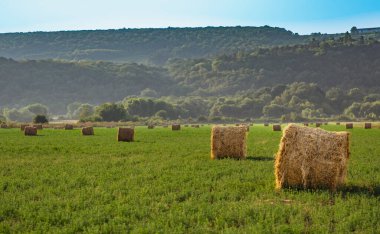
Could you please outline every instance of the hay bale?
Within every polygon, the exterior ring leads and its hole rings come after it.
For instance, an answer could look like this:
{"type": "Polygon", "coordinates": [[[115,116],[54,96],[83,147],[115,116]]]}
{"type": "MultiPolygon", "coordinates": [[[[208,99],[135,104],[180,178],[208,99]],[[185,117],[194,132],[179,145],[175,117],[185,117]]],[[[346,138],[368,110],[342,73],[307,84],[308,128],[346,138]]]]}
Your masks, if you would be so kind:
{"type": "Polygon", "coordinates": [[[181,125],[177,124],[173,124],[172,126],[172,130],[175,131],[177,131],[181,129],[181,125]]]}
{"type": "Polygon", "coordinates": [[[93,127],[83,127],[82,130],[82,135],[85,136],[94,135],[94,131],[93,127]]]}
{"type": "Polygon", "coordinates": [[[322,124],[318,122],[317,124],[316,122],[316,127],[320,127],[322,124]]]}
{"type": "Polygon", "coordinates": [[[264,123],[264,126],[269,126],[269,124],[268,123],[264,123]]]}
{"type": "Polygon", "coordinates": [[[240,126],[240,124],[235,124],[235,126],[240,126]]]}
{"type": "Polygon", "coordinates": [[[37,128],[32,126],[26,126],[24,129],[24,135],[27,136],[36,136],[37,134],[37,128]]]}
{"type": "Polygon", "coordinates": [[[365,129],[371,129],[372,128],[372,124],[370,123],[365,123],[364,126],[365,129]]]}
{"type": "Polygon", "coordinates": [[[344,183],[346,175],[347,165],[349,157],[349,133],[345,132],[329,132],[321,129],[311,128],[291,124],[284,129],[279,149],[276,155],[275,168],[276,188],[293,187],[302,187],[307,189],[326,188],[333,190],[344,183]]]}
{"type": "Polygon", "coordinates": [[[346,129],[353,129],[353,123],[346,123],[346,129]]]}
{"type": "Polygon", "coordinates": [[[2,125],[1,123],[1,128],[4,129],[8,128],[7,124],[3,123],[2,125]]]}
{"type": "Polygon", "coordinates": [[[148,125],[148,129],[154,129],[156,127],[153,125],[148,125]]]}
{"type": "Polygon", "coordinates": [[[245,159],[247,152],[246,140],[247,134],[245,127],[235,127],[231,126],[227,127],[217,126],[213,126],[211,134],[211,159],[216,159],[228,157],[240,159],[245,159]]]}
{"type": "Polygon", "coordinates": [[[73,130],[74,128],[74,126],[70,124],[66,124],[64,128],[66,130],[73,130]]]}
{"type": "Polygon", "coordinates": [[[134,129],[129,127],[127,128],[119,127],[118,129],[118,133],[117,137],[118,141],[130,142],[134,141],[134,129]]]}
{"type": "Polygon", "coordinates": [[[197,125],[192,125],[193,128],[199,128],[201,126],[197,125]]]}
{"type": "Polygon", "coordinates": [[[302,124],[305,126],[309,126],[309,124],[307,123],[302,124]]]}
{"type": "Polygon", "coordinates": [[[24,131],[27,126],[30,126],[27,124],[21,124],[20,126],[20,130],[23,131],[24,131]]]}
{"type": "Polygon", "coordinates": [[[281,131],[281,125],[273,125],[272,128],[273,131],[281,131]]]}

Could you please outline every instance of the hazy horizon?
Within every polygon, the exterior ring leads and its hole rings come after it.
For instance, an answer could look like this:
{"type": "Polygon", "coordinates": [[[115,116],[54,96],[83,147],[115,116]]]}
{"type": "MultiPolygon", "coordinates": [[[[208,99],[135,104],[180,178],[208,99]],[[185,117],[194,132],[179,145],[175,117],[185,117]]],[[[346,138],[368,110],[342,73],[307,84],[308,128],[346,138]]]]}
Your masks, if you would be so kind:
{"type": "Polygon", "coordinates": [[[246,0],[226,1],[207,1],[195,0],[190,3],[186,1],[161,0],[152,2],[147,0],[135,1],[112,0],[106,1],[92,1],[86,0],[79,2],[73,0],[59,1],[36,0],[32,2],[25,0],[3,0],[0,4],[0,33],[46,31],[59,31],[134,28],[198,27],[208,27],[259,26],[268,25],[274,27],[280,27],[301,34],[309,34],[314,32],[329,33],[342,33],[350,30],[352,26],[363,28],[380,26],[380,1],[366,0],[358,2],[349,2],[341,0],[331,2],[327,0],[306,2],[301,0],[279,1],[269,0],[264,2],[255,0],[251,1],[246,0]]]}

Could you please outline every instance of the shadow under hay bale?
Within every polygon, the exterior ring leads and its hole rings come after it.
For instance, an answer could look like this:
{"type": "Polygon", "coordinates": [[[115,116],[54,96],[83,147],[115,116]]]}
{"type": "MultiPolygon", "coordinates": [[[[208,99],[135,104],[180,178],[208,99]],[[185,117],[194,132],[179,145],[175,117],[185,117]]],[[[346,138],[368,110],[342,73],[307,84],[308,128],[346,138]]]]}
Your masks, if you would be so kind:
{"type": "Polygon", "coordinates": [[[281,125],[273,125],[272,128],[273,131],[281,131],[281,125]]]}
{"type": "Polygon", "coordinates": [[[276,155],[275,168],[276,188],[295,187],[308,189],[327,188],[334,190],[338,187],[344,184],[345,180],[349,155],[349,133],[345,132],[329,132],[321,129],[309,128],[292,124],[284,129],[279,149],[276,155]]]}
{"type": "Polygon", "coordinates": [[[365,129],[371,129],[372,128],[372,124],[370,123],[365,123],[364,126],[365,129]]]}
{"type": "Polygon", "coordinates": [[[66,130],[73,130],[74,128],[74,126],[70,124],[66,124],[64,128],[66,130]]]}
{"type": "Polygon", "coordinates": [[[27,136],[36,136],[37,134],[37,128],[32,126],[26,126],[24,129],[24,135],[27,136]]]}
{"type": "Polygon", "coordinates": [[[172,130],[174,131],[178,131],[181,130],[181,125],[177,124],[173,124],[172,126],[172,130]]]}
{"type": "Polygon", "coordinates": [[[35,125],[32,126],[38,129],[36,130],[42,130],[43,128],[42,124],[37,124],[35,125]]]}
{"type": "Polygon", "coordinates": [[[27,126],[30,126],[27,124],[21,124],[20,126],[20,130],[23,131],[24,131],[27,126]]]}
{"type": "Polygon", "coordinates": [[[83,127],[82,130],[82,134],[83,136],[87,136],[94,135],[94,128],[92,127],[83,127]]]}
{"type": "Polygon", "coordinates": [[[154,129],[156,127],[153,125],[148,125],[148,129],[154,129]]]}
{"type": "Polygon", "coordinates": [[[246,140],[247,136],[247,132],[245,127],[235,127],[231,126],[227,127],[219,126],[214,126],[211,131],[211,159],[217,159],[229,157],[231,158],[244,159],[246,158],[247,151],[246,140]]]}
{"type": "Polygon", "coordinates": [[[134,129],[132,128],[127,128],[119,127],[118,130],[118,135],[117,137],[118,141],[129,142],[133,142],[134,140],[134,129]]]}
{"type": "Polygon", "coordinates": [[[353,129],[353,123],[346,123],[346,129],[353,129]]]}

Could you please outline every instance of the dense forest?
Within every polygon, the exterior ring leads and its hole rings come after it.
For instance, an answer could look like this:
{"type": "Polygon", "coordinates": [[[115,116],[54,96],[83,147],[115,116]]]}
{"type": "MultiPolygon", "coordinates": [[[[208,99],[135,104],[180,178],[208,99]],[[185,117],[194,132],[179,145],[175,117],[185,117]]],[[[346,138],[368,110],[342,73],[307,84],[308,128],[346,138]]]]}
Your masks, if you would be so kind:
{"type": "Polygon", "coordinates": [[[120,30],[37,33],[0,34],[0,68],[0,107],[4,116],[11,120],[28,120],[36,113],[30,110],[30,104],[35,103],[47,113],[65,115],[69,118],[99,119],[103,109],[119,108],[118,113],[126,111],[121,119],[129,120],[141,118],[175,119],[186,118],[215,121],[232,119],[269,118],[297,121],[319,118],[353,119],[358,118],[376,119],[380,117],[380,50],[379,35],[355,35],[350,33],[331,35],[316,34],[307,36],[300,36],[284,29],[267,27],[224,27],[214,28],[124,29],[120,30]],[[120,51],[112,55],[104,51],[81,53],[85,50],[91,51],[93,48],[120,51]],[[118,103],[102,105],[107,102],[118,103]]]}

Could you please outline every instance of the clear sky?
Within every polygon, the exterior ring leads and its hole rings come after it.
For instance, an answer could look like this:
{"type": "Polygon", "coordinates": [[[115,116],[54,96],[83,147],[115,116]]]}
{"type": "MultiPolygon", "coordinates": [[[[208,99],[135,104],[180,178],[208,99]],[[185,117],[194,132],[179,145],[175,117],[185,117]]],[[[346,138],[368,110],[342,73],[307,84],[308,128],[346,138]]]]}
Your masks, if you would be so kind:
{"type": "Polygon", "coordinates": [[[348,31],[352,26],[363,27],[380,27],[380,0],[208,0],[107,0],[0,0],[0,32],[52,31],[65,30],[134,28],[161,27],[234,26],[238,25],[245,26],[261,26],[266,25],[282,27],[304,35],[314,32],[331,33],[348,31]]]}

